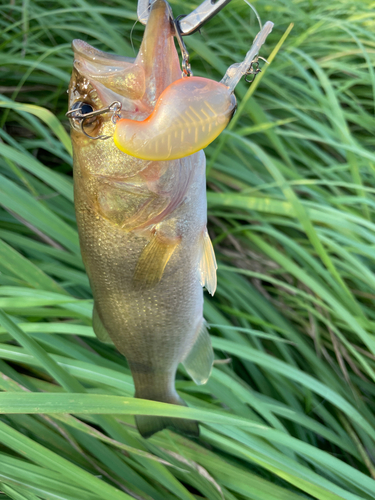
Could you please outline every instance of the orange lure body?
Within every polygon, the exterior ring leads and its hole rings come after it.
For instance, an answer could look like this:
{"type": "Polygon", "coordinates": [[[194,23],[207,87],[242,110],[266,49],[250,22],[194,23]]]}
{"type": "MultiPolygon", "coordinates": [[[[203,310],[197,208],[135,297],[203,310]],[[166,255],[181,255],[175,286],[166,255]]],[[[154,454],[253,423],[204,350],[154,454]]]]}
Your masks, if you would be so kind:
{"type": "Polygon", "coordinates": [[[117,122],[114,137],[115,144],[121,151],[134,157],[146,160],[169,160],[178,159],[192,154],[204,148],[218,136],[228,124],[236,108],[236,98],[229,88],[221,83],[201,77],[189,77],[177,80],[167,87],[160,96],[152,113],[144,121],[138,121],[127,119],[122,119],[117,122]]]}

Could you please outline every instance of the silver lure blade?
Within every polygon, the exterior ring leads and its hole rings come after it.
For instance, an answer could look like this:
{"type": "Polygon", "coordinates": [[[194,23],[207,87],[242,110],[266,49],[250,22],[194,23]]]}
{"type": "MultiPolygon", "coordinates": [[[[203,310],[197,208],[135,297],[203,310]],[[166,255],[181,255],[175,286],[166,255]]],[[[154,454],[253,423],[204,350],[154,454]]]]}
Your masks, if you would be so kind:
{"type": "MultiPolygon", "coordinates": [[[[204,0],[202,4],[197,7],[194,11],[178,20],[180,34],[184,36],[192,34],[201,28],[201,26],[210,20],[214,16],[232,0],[218,0],[214,2],[211,0],[204,0]]],[[[148,19],[151,3],[152,5],[152,0],[139,0],[137,10],[138,19],[142,24],[146,24],[148,19]]]]}

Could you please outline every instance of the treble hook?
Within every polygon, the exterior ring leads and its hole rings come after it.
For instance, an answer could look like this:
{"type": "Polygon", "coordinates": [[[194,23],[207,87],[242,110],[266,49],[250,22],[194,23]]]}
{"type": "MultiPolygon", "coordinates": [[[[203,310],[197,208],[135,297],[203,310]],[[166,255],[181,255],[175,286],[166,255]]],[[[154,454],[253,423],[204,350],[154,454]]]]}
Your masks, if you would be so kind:
{"type": "Polygon", "coordinates": [[[110,138],[113,136],[108,135],[90,136],[84,129],[84,124],[85,120],[94,117],[110,112],[112,112],[111,122],[116,125],[116,121],[120,118],[120,113],[122,106],[121,102],[115,101],[108,106],[95,111],[90,112],[86,113],[79,113],[85,103],[81,102],[75,104],[80,104],[75,109],[74,107],[65,114],[74,121],[76,120],[80,120],[79,127],[82,133],[87,137],[93,140],[105,140],[110,138]]]}

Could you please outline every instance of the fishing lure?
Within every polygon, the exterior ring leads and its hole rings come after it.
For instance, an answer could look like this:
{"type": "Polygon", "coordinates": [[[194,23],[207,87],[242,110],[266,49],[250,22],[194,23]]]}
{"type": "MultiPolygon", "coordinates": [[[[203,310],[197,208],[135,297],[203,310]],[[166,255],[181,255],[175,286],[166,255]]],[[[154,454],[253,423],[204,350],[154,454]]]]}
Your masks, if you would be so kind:
{"type": "MultiPolygon", "coordinates": [[[[155,0],[152,5],[140,0],[137,14],[146,27],[138,57],[133,59],[102,52],[79,40],[73,40],[74,64],[69,90],[69,111],[74,157],[74,182],[76,214],[82,255],[94,296],[93,327],[98,338],[104,342],[111,342],[126,357],[133,376],[137,398],[184,405],[175,388],[174,381],[178,364],[182,363],[196,384],[206,383],[212,370],[213,352],[203,317],[203,286],[213,295],[216,287],[216,259],[206,227],[207,215],[205,184],[205,156],[202,149],[219,135],[228,123],[235,110],[236,102],[233,91],[242,75],[253,73],[260,49],[272,27],[272,23],[266,23],[243,62],[230,67],[220,83],[192,76],[188,55],[182,37],[193,32],[230,0],[219,0],[215,4],[207,0],[192,13],[179,21],[174,19],[169,4],[164,0],[155,0]],[[173,38],[178,40],[183,58],[183,76],[173,38]]],[[[150,416],[136,416],[136,425],[145,438],[167,426],[196,437],[199,433],[197,421],[150,416]]]]}

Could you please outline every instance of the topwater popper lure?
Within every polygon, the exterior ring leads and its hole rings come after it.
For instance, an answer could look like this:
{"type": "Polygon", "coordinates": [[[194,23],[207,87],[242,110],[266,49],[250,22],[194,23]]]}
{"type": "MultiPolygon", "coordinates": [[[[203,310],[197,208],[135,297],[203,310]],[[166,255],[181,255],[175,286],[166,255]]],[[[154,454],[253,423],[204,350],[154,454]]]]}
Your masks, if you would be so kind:
{"type": "MultiPolygon", "coordinates": [[[[69,89],[69,117],[71,122],[74,157],[75,206],[82,254],[94,296],[93,327],[98,338],[105,342],[112,342],[127,359],[133,376],[137,398],[184,405],[175,388],[175,372],[180,361],[197,384],[206,383],[212,370],[213,352],[203,317],[203,285],[212,295],[216,287],[216,263],[213,248],[206,229],[207,217],[205,178],[205,156],[202,149],[218,136],[228,123],[235,110],[234,88],[243,75],[253,73],[259,50],[272,28],[272,23],[268,22],[257,36],[244,61],[230,67],[220,83],[208,79],[192,77],[182,36],[194,31],[230,0],[219,0],[215,4],[207,0],[192,13],[179,21],[173,18],[169,4],[164,0],[155,0],[151,7],[147,4],[139,4],[139,16],[146,27],[139,53],[135,59],[104,53],[79,40],[73,40],[74,66],[69,89]],[[182,76],[173,36],[176,36],[182,51],[184,72],[182,76]]],[[[141,434],[146,437],[166,427],[172,427],[186,434],[197,436],[199,432],[197,421],[150,416],[136,416],[136,423],[141,434]]]]}

